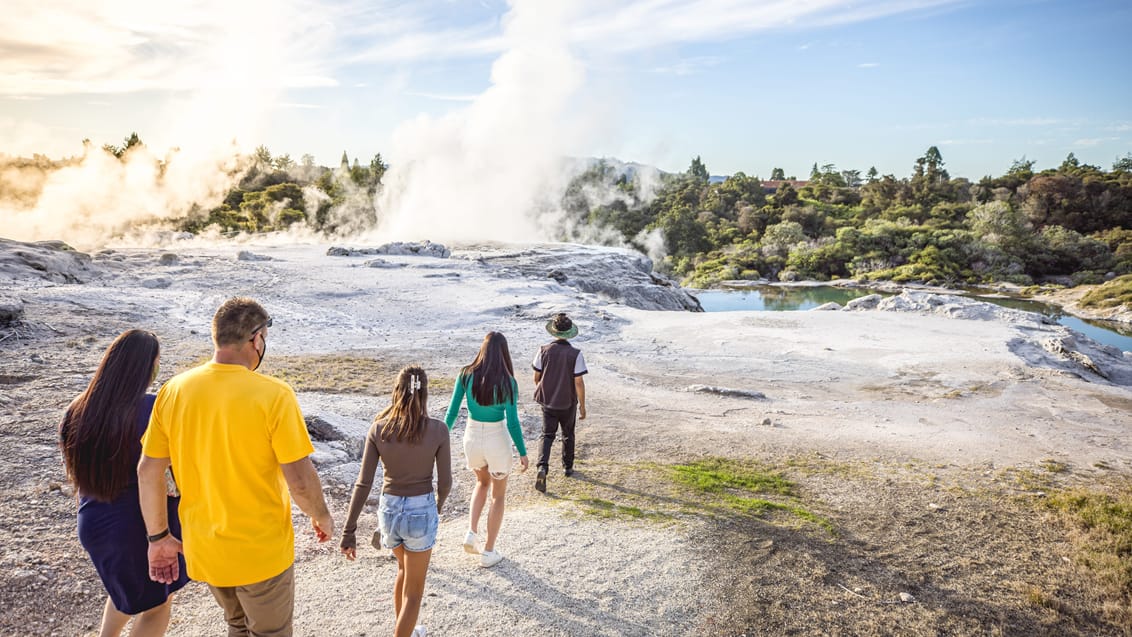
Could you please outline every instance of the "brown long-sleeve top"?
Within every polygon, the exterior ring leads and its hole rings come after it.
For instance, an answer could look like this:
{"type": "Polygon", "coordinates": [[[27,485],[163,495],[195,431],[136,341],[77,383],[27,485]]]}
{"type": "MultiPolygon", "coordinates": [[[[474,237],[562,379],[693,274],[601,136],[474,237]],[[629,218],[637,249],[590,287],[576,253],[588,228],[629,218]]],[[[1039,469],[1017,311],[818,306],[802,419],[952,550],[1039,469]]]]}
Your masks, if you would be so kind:
{"type": "Polygon", "coordinates": [[[439,419],[427,418],[421,441],[413,443],[382,439],[380,435],[382,423],[375,422],[367,434],[360,471],[355,484],[343,533],[342,548],[356,548],[355,536],[358,518],[370,493],[379,460],[384,464],[383,492],[391,495],[404,496],[424,495],[432,491],[433,468],[435,464],[437,479],[436,500],[439,513],[451,488],[451,448],[448,429],[439,419]]]}

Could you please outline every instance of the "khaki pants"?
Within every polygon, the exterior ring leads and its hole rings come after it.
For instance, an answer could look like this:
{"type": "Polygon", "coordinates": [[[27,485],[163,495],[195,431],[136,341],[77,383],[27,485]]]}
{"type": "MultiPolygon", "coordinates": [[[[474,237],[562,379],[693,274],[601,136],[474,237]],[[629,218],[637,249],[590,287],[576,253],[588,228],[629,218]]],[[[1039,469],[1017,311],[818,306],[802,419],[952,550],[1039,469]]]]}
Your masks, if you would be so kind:
{"type": "Polygon", "coordinates": [[[279,575],[260,582],[244,586],[226,587],[209,586],[214,597],[224,611],[230,637],[291,637],[294,601],[294,574],[292,565],[279,575]]]}

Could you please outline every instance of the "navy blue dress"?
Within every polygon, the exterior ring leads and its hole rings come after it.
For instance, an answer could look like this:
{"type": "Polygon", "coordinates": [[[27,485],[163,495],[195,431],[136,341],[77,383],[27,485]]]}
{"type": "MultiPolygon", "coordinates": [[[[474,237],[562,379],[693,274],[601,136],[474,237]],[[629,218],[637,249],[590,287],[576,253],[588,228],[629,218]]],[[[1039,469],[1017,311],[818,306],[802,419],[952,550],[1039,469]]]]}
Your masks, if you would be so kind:
{"type": "MultiPolygon", "coordinates": [[[[152,581],[149,577],[147,534],[140,508],[138,486],[136,480],[111,502],[102,502],[81,495],[78,513],[78,531],[80,542],[89,555],[116,609],[122,613],[133,615],[156,607],[164,603],[170,594],[184,587],[188,580],[183,556],[179,556],[180,577],[175,583],[167,584],[152,581]]],[[[136,420],[138,433],[134,447],[131,451],[134,465],[140,460],[141,452],[140,440],[146,429],[155,399],[154,395],[146,394],[139,401],[136,420]]],[[[177,509],[180,499],[170,497],[167,501],[169,527],[173,535],[180,539],[181,531],[177,509]]]]}

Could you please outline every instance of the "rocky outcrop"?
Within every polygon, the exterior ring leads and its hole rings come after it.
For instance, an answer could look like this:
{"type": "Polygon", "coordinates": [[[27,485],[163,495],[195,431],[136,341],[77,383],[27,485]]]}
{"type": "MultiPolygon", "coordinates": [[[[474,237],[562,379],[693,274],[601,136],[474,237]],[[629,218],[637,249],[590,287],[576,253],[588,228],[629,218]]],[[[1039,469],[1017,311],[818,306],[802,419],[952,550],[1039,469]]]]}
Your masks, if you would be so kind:
{"type": "Polygon", "coordinates": [[[359,248],[333,246],[327,250],[327,256],[366,256],[379,255],[402,256],[425,256],[439,258],[447,258],[452,254],[448,248],[441,244],[425,241],[423,242],[398,242],[388,243],[377,247],[359,248]]]}
{"type": "Polygon", "coordinates": [[[26,279],[37,279],[60,283],[83,283],[91,279],[95,272],[89,255],[76,251],[68,245],[60,241],[45,241],[29,243],[0,239],[0,279],[6,278],[11,280],[26,279]]]}
{"type": "Polygon", "coordinates": [[[551,278],[561,284],[584,292],[598,295],[634,308],[648,310],[703,311],[698,299],[682,288],[673,280],[652,271],[652,261],[642,254],[626,249],[577,245],[554,244],[515,252],[475,255],[480,262],[497,266],[519,276],[537,278],[551,278]]]}
{"type": "Polygon", "coordinates": [[[0,326],[16,323],[21,320],[24,314],[24,305],[22,300],[5,295],[0,294],[0,326]]]}
{"type": "MultiPolygon", "coordinates": [[[[1055,320],[1037,313],[1002,307],[994,304],[957,295],[905,291],[898,295],[882,299],[875,304],[877,310],[932,314],[967,320],[999,321],[1018,327],[1023,335],[1009,342],[1008,348],[1029,365],[1049,368],[1073,374],[1091,382],[1105,382],[1125,386],[1132,385],[1132,354],[1094,341],[1063,326],[1057,324],[1055,320]]],[[[850,302],[846,310],[858,309],[850,302]]]]}
{"type": "Polygon", "coordinates": [[[901,294],[883,298],[879,295],[871,295],[855,299],[846,304],[845,311],[856,311],[872,309],[883,311],[926,313],[941,315],[959,319],[1004,321],[1016,324],[1053,325],[1055,321],[1038,313],[1008,308],[959,295],[930,293],[905,290],[901,294]]]}

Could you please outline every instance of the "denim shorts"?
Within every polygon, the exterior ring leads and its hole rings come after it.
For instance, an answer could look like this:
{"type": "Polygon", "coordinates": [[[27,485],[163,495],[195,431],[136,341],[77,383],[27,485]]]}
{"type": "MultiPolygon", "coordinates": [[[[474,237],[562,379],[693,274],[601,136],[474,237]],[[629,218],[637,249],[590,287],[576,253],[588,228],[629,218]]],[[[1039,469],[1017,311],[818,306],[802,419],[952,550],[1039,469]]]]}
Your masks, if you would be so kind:
{"type": "Polygon", "coordinates": [[[383,493],[380,498],[378,515],[383,547],[389,549],[403,545],[407,551],[420,552],[432,549],[436,543],[439,521],[434,492],[417,496],[399,496],[383,493]]]}

